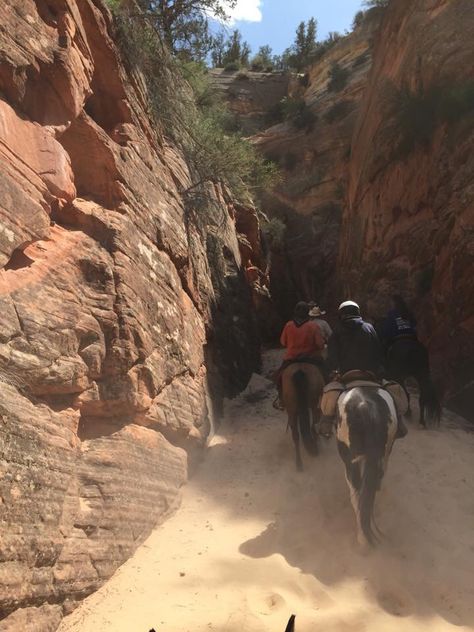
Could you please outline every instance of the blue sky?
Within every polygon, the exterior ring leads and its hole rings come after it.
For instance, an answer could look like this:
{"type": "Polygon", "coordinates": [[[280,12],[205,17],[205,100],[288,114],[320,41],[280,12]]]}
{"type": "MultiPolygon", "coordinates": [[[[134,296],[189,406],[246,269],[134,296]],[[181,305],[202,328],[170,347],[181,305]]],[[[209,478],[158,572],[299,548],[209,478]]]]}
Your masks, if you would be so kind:
{"type": "Polygon", "coordinates": [[[361,8],[362,0],[239,0],[237,8],[233,11],[233,23],[226,28],[238,28],[242,33],[244,39],[248,41],[254,54],[260,45],[269,44],[273,49],[274,53],[280,53],[293,42],[297,25],[302,21],[314,16],[318,21],[318,39],[324,39],[330,31],[338,31],[342,32],[350,27],[354,15],[361,8]]]}

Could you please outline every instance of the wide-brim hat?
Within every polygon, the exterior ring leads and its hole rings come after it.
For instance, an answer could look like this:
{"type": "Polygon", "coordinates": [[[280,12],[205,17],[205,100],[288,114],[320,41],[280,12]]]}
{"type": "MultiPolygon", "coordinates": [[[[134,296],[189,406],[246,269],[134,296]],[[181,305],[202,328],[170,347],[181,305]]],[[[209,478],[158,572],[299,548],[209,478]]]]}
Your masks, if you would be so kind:
{"type": "Polygon", "coordinates": [[[326,314],[326,311],[322,310],[321,310],[319,306],[313,306],[309,313],[310,318],[311,317],[315,317],[322,316],[326,314]]]}

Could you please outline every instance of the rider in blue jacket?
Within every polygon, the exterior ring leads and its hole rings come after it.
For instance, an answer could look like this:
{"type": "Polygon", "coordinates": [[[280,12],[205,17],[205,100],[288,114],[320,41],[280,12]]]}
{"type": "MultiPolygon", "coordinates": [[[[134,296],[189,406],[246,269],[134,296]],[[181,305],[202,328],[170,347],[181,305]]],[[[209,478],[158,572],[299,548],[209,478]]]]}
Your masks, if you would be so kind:
{"type": "Polygon", "coordinates": [[[383,357],[382,348],[378,337],[372,325],[362,319],[359,306],[352,301],[345,301],[339,308],[339,315],[340,321],[328,342],[328,366],[331,371],[337,370],[341,375],[352,370],[358,370],[372,373],[376,377],[381,377],[383,373],[383,357]]]}
{"type": "Polygon", "coordinates": [[[390,347],[396,340],[405,339],[417,340],[416,320],[402,297],[395,294],[392,298],[393,307],[389,312],[381,330],[381,335],[387,347],[390,347]]]}

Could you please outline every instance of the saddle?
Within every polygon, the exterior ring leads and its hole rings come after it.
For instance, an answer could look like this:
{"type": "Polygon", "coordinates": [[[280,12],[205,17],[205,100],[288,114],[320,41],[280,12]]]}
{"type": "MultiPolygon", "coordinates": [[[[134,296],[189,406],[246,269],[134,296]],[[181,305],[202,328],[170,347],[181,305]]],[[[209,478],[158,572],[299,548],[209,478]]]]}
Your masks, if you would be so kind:
{"type": "Polygon", "coordinates": [[[340,377],[340,382],[347,386],[355,382],[367,382],[373,385],[380,386],[380,381],[376,378],[375,374],[370,371],[361,370],[355,369],[347,372],[340,377]]]}
{"type": "Polygon", "coordinates": [[[357,387],[367,386],[368,387],[382,387],[384,386],[383,382],[379,381],[373,373],[369,371],[357,370],[351,370],[341,376],[335,381],[331,382],[325,386],[324,393],[335,391],[342,392],[357,387]]]}
{"type": "Polygon", "coordinates": [[[335,415],[337,402],[341,394],[354,388],[359,387],[381,388],[387,391],[393,399],[397,410],[404,414],[408,407],[408,402],[407,397],[402,387],[397,382],[384,380],[378,380],[372,372],[357,370],[351,370],[340,377],[338,381],[331,382],[324,387],[320,405],[323,415],[331,417],[335,415]]]}

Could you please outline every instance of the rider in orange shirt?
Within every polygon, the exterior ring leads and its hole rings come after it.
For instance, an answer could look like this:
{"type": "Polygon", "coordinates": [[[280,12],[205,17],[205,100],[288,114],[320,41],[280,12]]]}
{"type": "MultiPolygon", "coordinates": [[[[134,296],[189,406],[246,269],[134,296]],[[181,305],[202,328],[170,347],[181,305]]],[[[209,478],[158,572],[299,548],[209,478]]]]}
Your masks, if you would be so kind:
{"type": "Polygon", "coordinates": [[[281,402],[281,376],[284,369],[292,363],[298,361],[305,361],[313,363],[322,368],[324,363],[322,356],[325,346],[325,342],[319,326],[309,318],[309,305],[304,302],[299,302],[295,308],[293,319],[286,324],[282,332],[280,342],[286,349],[282,365],[278,371],[276,379],[278,387],[279,394],[274,403],[274,408],[283,409],[281,402]]]}

